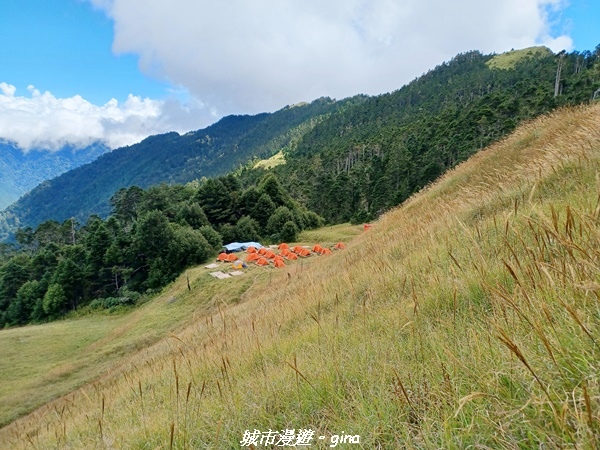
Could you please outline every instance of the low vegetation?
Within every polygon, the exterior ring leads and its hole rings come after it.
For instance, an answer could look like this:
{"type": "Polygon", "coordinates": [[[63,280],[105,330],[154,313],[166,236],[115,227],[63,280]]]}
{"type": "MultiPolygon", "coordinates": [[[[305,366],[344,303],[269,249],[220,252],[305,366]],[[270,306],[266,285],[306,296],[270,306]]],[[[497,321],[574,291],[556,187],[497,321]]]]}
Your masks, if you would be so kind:
{"type": "MultiPolygon", "coordinates": [[[[0,371],[3,381],[0,387],[0,426],[5,425],[40,406],[77,388],[81,385],[115,371],[132,354],[146,349],[162,339],[182,330],[221,307],[240,302],[250,288],[263,290],[271,283],[270,268],[261,268],[251,265],[243,276],[230,279],[226,282],[216,280],[208,275],[213,270],[202,266],[186,270],[185,275],[152,298],[142,297],[143,304],[134,307],[122,305],[101,310],[84,308],[70,314],[66,319],[45,324],[6,329],[0,333],[0,348],[4,349],[0,361],[0,371]]],[[[341,240],[350,241],[361,229],[347,224],[302,232],[300,245],[318,242],[331,246],[341,240]]],[[[304,261],[296,264],[287,262],[292,275],[304,270],[304,261]]],[[[222,263],[219,270],[230,271],[229,263],[222,263]]]]}
{"type": "Polygon", "coordinates": [[[551,49],[541,46],[539,47],[532,47],[524,49],[514,50],[497,55],[496,55],[486,63],[489,68],[496,69],[503,69],[505,70],[514,69],[516,65],[524,59],[528,58],[543,57],[547,57],[552,55],[551,49]]]}
{"type": "MultiPolygon", "coordinates": [[[[219,306],[218,311],[195,320],[169,338],[138,353],[103,378],[0,430],[0,441],[8,448],[239,448],[245,430],[313,430],[316,436],[353,435],[364,448],[568,448],[595,448],[600,438],[599,262],[600,258],[600,105],[586,108],[563,110],[519,128],[512,136],[471,158],[373,224],[373,228],[354,239],[347,249],[327,257],[315,258],[300,272],[274,272],[270,284],[251,287],[239,303],[219,306]]],[[[316,448],[328,448],[332,441],[314,439],[316,448]]],[[[199,302],[203,293],[194,293],[199,302]]]]}

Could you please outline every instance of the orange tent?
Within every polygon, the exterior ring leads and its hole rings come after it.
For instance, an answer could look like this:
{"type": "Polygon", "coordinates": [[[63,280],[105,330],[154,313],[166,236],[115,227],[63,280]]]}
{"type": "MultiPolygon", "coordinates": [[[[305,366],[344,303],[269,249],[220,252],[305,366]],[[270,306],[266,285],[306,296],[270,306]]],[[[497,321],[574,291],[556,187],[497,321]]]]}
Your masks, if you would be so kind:
{"type": "Polygon", "coordinates": [[[318,245],[315,245],[312,249],[312,251],[317,253],[321,253],[321,252],[323,249],[323,247],[317,244],[318,245]]]}
{"type": "Polygon", "coordinates": [[[325,255],[330,254],[333,252],[328,248],[323,248],[321,252],[320,253],[321,255],[325,255]]]}
{"type": "Polygon", "coordinates": [[[278,247],[279,250],[289,249],[289,247],[287,243],[281,243],[278,247]]]}
{"type": "Polygon", "coordinates": [[[229,254],[227,257],[227,261],[229,262],[233,262],[237,260],[239,258],[234,254],[229,254]]]}
{"type": "Polygon", "coordinates": [[[311,254],[309,250],[303,248],[299,253],[300,256],[307,257],[311,254]]]}
{"type": "Polygon", "coordinates": [[[267,251],[264,247],[260,249],[259,248],[258,253],[260,255],[264,255],[268,252],[267,251]]]}
{"type": "Polygon", "coordinates": [[[246,251],[248,252],[246,253],[256,253],[257,251],[257,249],[255,247],[251,246],[249,247],[248,247],[246,251]]]}
{"type": "Polygon", "coordinates": [[[272,259],[275,261],[283,261],[283,257],[280,255],[274,255],[276,256],[272,259]]]}
{"type": "Polygon", "coordinates": [[[246,259],[246,262],[251,262],[256,261],[260,259],[260,256],[256,253],[250,253],[246,259]]]}
{"type": "Polygon", "coordinates": [[[227,253],[223,253],[225,252],[218,254],[218,261],[227,261],[228,256],[227,253]]]}
{"type": "Polygon", "coordinates": [[[264,255],[264,257],[271,259],[272,259],[276,256],[274,252],[269,250],[270,251],[267,251],[264,255]]]}
{"type": "Polygon", "coordinates": [[[264,258],[261,258],[256,261],[257,266],[258,265],[261,266],[265,266],[269,265],[269,264],[268,260],[264,258]]]}
{"type": "Polygon", "coordinates": [[[304,251],[303,247],[299,246],[295,246],[293,249],[293,253],[294,252],[298,254],[302,252],[303,249],[304,251]]]}
{"type": "Polygon", "coordinates": [[[282,257],[286,257],[290,254],[293,253],[288,249],[283,249],[280,253],[280,254],[282,257]]]}
{"type": "Polygon", "coordinates": [[[291,252],[285,257],[289,260],[296,260],[298,259],[298,255],[294,253],[291,252]]]}
{"type": "Polygon", "coordinates": [[[286,266],[286,264],[281,260],[275,260],[274,265],[277,268],[282,268],[286,266]]]}
{"type": "Polygon", "coordinates": [[[336,249],[343,249],[345,248],[345,244],[343,242],[339,242],[333,247],[336,249]]]}

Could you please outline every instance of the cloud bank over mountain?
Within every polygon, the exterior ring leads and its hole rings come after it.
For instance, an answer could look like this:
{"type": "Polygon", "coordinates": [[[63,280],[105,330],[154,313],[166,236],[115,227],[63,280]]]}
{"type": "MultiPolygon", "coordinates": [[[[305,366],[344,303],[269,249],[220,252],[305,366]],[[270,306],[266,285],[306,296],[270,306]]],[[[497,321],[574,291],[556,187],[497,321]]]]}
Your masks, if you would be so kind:
{"type": "Polygon", "coordinates": [[[88,0],[114,20],[114,53],[139,55],[140,66],[146,73],[186,87],[194,97],[213,107],[221,114],[236,112],[254,113],[324,96],[342,98],[359,93],[377,94],[397,89],[417,76],[458,53],[470,50],[480,50],[486,53],[499,52],[536,45],[545,45],[556,51],[573,47],[568,35],[553,31],[553,21],[567,4],[564,0],[505,0],[490,2],[475,0],[330,0],[280,1],[258,0],[234,0],[226,2],[203,0],[88,0]]]}
{"type": "Polygon", "coordinates": [[[35,148],[55,150],[67,145],[78,147],[85,147],[97,141],[101,141],[111,148],[115,148],[136,143],[149,135],[170,131],[187,131],[195,126],[198,120],[190,109],[185,109],[176,101],[153,100],[130,95],[125,102],[121,103],[114,99],[101,106],[94,105],[78,95],[68,98],[57,98],[50,92],[41,92],[33,86],[28,86],[29,96],[18,96],[16,87],[1,81],[0,86],[0,138],[12,142],[25,151],[35,148]]]}
{"type": "Polygon", "coordinates": [[[339,99],[361,93],[373,95],[397,89],[441,62],[448,60],[458,53],[475,49],[488,53],[545,44],[555,52],[572,48],[572,39],[556,27],[567,0],[502,0],[491,2],[476,0],[330,0],[279,1],[267,0],[233,0],[226,2],[203,0],[87,0],[93,7],[112,21],[114,30],[113,53],[135,55],[144,74],[175,87],[169,99],[154,99],[131,95],[124,101],[111,100],[103,105],[95,105],[76,93],[65,99],[31,86],[23,94],[5,80],[0,79],[0,139],[11,141],[24,150],[41,147],[55,149],[67,144],[83,147],[98,140],[113,148],[137,142],[149,135],[170,131],[184,132],[203,128],[225,115],[273,111],[287,105],[327,96],[339,99]]]}

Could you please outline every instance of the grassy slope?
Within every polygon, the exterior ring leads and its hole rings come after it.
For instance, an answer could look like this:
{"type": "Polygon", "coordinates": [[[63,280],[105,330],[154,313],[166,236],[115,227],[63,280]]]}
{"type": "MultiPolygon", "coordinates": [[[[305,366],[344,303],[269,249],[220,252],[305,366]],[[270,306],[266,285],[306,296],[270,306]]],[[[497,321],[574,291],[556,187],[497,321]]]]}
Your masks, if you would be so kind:
{"type": "MultiPolygon", "coordinates": [[[[9,329],[0,331],[0,425],[5,425],[20,416],[46,403],[111,370],[128,356],[185,327],[214,310],[217,303],[226,304],[237,302],[251,285],[269,282],[263,269],[250,269],[247,276],[233,279],[226,282],[218,281],[208,275],[209,269],[199,267],[187,271],[194,292],[188,293],[185,276],[164,290],[161,295],[137,309],[116,315],[92,315],[40,325],[9,329]]],[[[350,240],[356,235],[358,228],[346,224],[303,233],[302,237],[309,242],[319,242],[331,245],[340,240],[350,240]]]]}
{"type": "MultiPolygon", "coordinates": [[[[204,312],[210,297],[206,296],[201,304],[181,290],[181,282],[167,290],[163,295],[135,310],[121,315],[91,316],[39,325],[11,329],[0,332],[0,346],[2,353],[0,360],[0,372],[2,376],[0,387],[0,423],[4,424],[22,414],[60,395],[70,391],[107,370],[124,355],[130,354],[134,351],[146,347],[167,333],[182,328],[186,323],[186,318],[191,314],[204,312]],[[172,303],[168,301],[174,297],[173,290],[177,299],[172,303]]],[[[196,269],[190,272],[191,282],[195,280],[195,288],[206,288],[206,278],[197,279],[205,270],[196,269]]]]}
{"type": "MultiPolygon", "coordinates": [[[[237,448],[245,430],[313,429],[317,436],[345,433],[360,436],[363,448],[537,448],[542,441],[547,449],[573,445],[592,449],[600,437],[600,335],[600,262],[600,104],[592,108],[560,111],[521,128],[506,140],[482,152],[374,224],[374,228],[355,239],[345,251],[314,260],[287,275],[276,272],[268,286],[250,290],[241,303],[227,307],[129,359],[127,366],[0,431],[0,440],[11,448],[36,447],[103,448],[237,448]]],[[[328,447],[329,442],[316,440],[316,448],[328,447]]]]}
{"type": "Polygon", "coordinates": [[[254,168],[260,168],[269,169],[281,164],[285,164],[285,159],[282,151],[280,151],[269,158],[258,161],[254,166],[254,168]]]}
{"type": "Polygon", "coordinates": [[[531,47],[523,49],[506,52],[495,56],[487,62],[488,67],[495,69],[512,69],[520,60],[537,55],[542,55],[551,54],[551,50],[546,47],[541,46],[539,47],[531,47]]]}

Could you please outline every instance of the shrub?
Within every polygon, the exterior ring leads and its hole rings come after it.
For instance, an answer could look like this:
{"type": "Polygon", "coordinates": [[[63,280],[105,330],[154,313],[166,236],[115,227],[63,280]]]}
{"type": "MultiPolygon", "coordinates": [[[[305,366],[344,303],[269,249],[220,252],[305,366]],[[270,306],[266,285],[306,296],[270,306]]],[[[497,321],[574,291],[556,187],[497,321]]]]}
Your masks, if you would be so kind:
{"type": "Polygon", "coordinates": [[[282,241],[287,242],[293,242],[297,240],[298,235],[299,231],[297,225],[292,221],[287,221],[283,226],[279,234],[282,241]]]}

